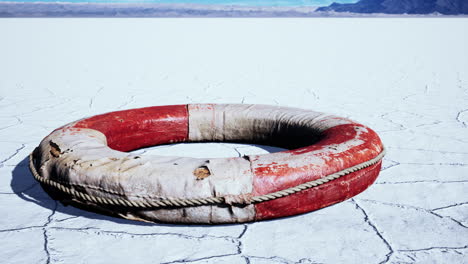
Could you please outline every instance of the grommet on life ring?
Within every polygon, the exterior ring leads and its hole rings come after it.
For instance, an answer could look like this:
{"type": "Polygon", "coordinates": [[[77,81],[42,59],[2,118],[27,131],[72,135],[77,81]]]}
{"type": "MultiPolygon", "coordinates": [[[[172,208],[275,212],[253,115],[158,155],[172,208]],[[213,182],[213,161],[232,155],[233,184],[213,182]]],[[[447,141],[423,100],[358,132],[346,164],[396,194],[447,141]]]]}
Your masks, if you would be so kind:
{"type": "Polygon", "coordinates": [[[30,156],[30,168],[34,176],[51,196],[68,204],[108,213],[129,219],[154,222],[189,223],[229,223],[255,221],[299,214],[315,210],[343,201],[360,193],[373,183],[380,171],[384,148],[377,134],[369,128],[348,119],[312,111],[293,108],[261,105],[227,104],[191,104],[187,105],[159,106],[113,112],[82,119],[59,128],[46,137],[30,156]],[[239,157],[206,159],[183,157],[136,155],[127,151],[151,146],[179,142],[207,142],[244,142],[282,147],[290,150],[274,153],[239,157]]]}

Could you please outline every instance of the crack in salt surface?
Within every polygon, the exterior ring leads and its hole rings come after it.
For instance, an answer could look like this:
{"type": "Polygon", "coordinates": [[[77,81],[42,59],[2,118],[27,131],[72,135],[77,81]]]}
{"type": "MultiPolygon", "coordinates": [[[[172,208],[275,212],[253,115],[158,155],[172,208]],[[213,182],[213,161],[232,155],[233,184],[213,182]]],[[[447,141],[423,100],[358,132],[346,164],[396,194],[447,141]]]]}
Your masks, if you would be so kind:
{"type": "Polygon", "coordinates": [[[464,120],[460,118],[462,117],[460,116],[465,115],[466,112],[468,115],[468,109],[464,109],[460,111],[457,114],[456,118],[457,122],[461,123],[464,128],[467,128],[468,126],[468,120],[464,120]]]}
{"type": "Polygon", "coordinates": [[[44,225],[43,229],[44,243],[43,248],[45,252],[47,257],[46,262],[48,264],[51,262],[51,258],[49,245],[49,241],[48,226],[52,221],[52,219],[56,212],[58,205],[57,201],[54,201],[55,204],[53,210],[52,208],[52,213],[48,216],[47,221],[44,225]]]}
{"type": "Polygon", "coordinates": [[[42,228],[45,226],[43,225],[41,226],[32,226],[17,228],[6,229],[0,230],[0,233],[7,232],[12,232],[19,231],[28,230],[32,229],[31,230],[35,229],[42,228]]]}
{"type": "Polygon", "coordinates": [[[93,107],[94,101],[96,97],[104,88],[105,87],[100,87],[93,96],[90,97],[90,101],[89,102],[88,107],[91,108],[93,107]]]}
{"type": "Polygon", "coordinates": [[[394,112],[390,112],[386,113],[380,115],[380,118],[389,122],[397,126],[399,128],[395,129],[391,129],[378,131],[381,132],[385,132],[398,131],[402,131],[407,129],[403,124],[393,121],[393,119],[389,118],[388,115],[395,112],[398,112],[399,111],[394,111],[394,112]]]}
{"type": "Polygon", "coordinates": [[[468,180],[443,181],[437,180],[420,180],[416,181],[409,181],[391,182],[377,182],[374,184],[405,184],[422,183],[434,183],[441,184],[460,183],[468,183],[468,180]]]}
{"type": "Polygon", "coordinates": [[[0,194],[5,195],[18,195],[19,193],[23,193],[28,191],[34,188],[40,183],[37,182],[32,183],[30,186],[23,188],[25,189],[18,190],[14,190],[14,192],[0,192],[0,194]]]}
{"type": "Polygon", "coordinates": [[[243,230],[237,238],[238,239],[240,239],[244,236],[248,229],[248,224],[244,224],[244,226],[243,224],[244,228],[243,230]]]}
{"type": "Polygon", "coordinates": [[[248,259],[248,263],[250,263],[251,259],[260,259],[262,260],[273,261],[285,264],[297,263],[299,262],[294,262],[285,258],[283,258],[278,256],[264,257],[259,256],[245,255],[247,256],[243,256],[248,259]]]}
{"type": "Polygon", "coordinates": [[[436,210],[440,210],[438,209],[427,209],[419,207],[403,204],[393,203],[383,202],[375,200],[365,199],[359,199],[359,200],[376,204],[381,204],[394,207],[406,209],[410,209],[418,211],[427,213],[442,219],[447,219],[460,226],[464,228],[468,228],[466,226],[459,221],[449,216],[443,216],[433,211],[436,210]]]}
{"type": "Polygon", "coordinates": [[[320,100],[320,97],[310,88],[308,88],[304,91],[308,94],[311,94],[314,98],[316,100],[320,100]]]}
{"type": "Polygon", "coordinates": [[[11,155],[5,159],[1,161],[0,162],[0,168],[4,166],[4,163],[8,161],[17,155],[20,151],[26,147],[26,145],[25,144],[21,144],[21,147],[15,150],[15,152],[11,155]]]}
{"type": "Polygon", "coordinates": [[[23,120],[17,116],[13,116],[17,121],[17,123],[3,127],[0,127],[0,131],[3,130],[5,130],[9,128],[17,126],[23,124],[23,120]]]}
{"type": "Polygon", "coordinates": [[[416,125],[416,127],[420,127],[429,126],[438,125],[442,123],[442,121],[438,120],[434,121],[429,123],[416,125]]]}
{"type": "Polygon", "coordinates": [[[43,89],[46,90],[50,95],[55,97],[56,95],[54,92],[47,87],[43,89]]]}
{"type": "Polygon", "coordinates": [[[65,99],[61,99],[61,102],[56,104],[50,105],[43,107],[34,107],[36,108],[29,112],[22,113],[19,115],[17,116],[23,116],[34,113],[47,109],[52,109],[58,106],[66,104],[72,100],[68,98],[65,99]]]}
{"type": "Polygon", "coordinates": [[[419,249],[403,250],[397,250],[400,252],[416,252],[425,251],[438,250],[440,249],[445,250],[443,249],[449,250],[466,249],[468,249],[468,245],[461,247],[432,247],[419,249]]]}
{"type": "Polygon", "coordinates": [[[432,163],[434,162],[429,163],[411,162],[400,162],[400,164],[414,165],[431,166],[457,166],[464,167],[468,166],[468,164],[466,163],[453,162],[445,163],[432,163]]]}
{"type": "Polygon", "coordinates": [[[351,199],[351,200],[355,205],[356,209],[358,209],[364,216],[364,221],[373,229],[377,236],[381,239],[388,249],[389,251],[386,255],[384,260],[378,263],[380,264],[387,263],[390,259],[394,252],[393,248],[389,242],[384,237],[373,222],[370,219],[366,211],[359,205],[355,199],[351,199]]]}
{"type": "MultiPolygon", "coordinates": [[[[174,236],[186,239],[194,239],[198,240],[205,239],[222,239],[233,242],[237,240],[237,237],[227,236],[218,236],[210,235],[206,234],[198,236],[188,235],[175,232],[162,232],[140,233],[135,233],[123,231],[113,231],[105,230],[95,227],[78,228],[60,227],[49,227],[49,229],[82,232],[88,234],[92,233],[98,235],[104,234],[105,235],[125,235],[133,237],[137,237],[160,236],[174,236]]],[[[58,222],[57,220],[53,222],[58,222]]]]}
{"type": "Polygon", "coordinates": [[[384,162],[385,162],[382,167],[381,171],[387,170],[394,167],[401,165],[401,163],[397,161],[392,160],[385,158],[384,157],[384,162]],[[393,164],[386,164],[386,162],[390,162],[393,164]]]}
{"type": "Polygon", "coordinates": [[[457,220],[450,216],[446,216],[440,215],[432,211],[431,210],[431,214],[438,216],[441,218],[447,218],[453,222],[464,228],[468,228],[468,226],[464,225],[461,221],[457,220]]]}
{"type": "Polygon", "coordinates": [[[468,155],[468,152],[450,151],[436,150],[432,149],[414,148],[409,148],[401,147],[389,146],[385,148],[391,149],[406,150],[414,151],[431,152],[446,154],[464,154],[468,155]]]}
{"type": "Polygon", "coordinates": [[[184,259],[167,262],[163,262],[160,264],[164,264],[181,263],[188,263],[200,261],[214,259],[238,255],[238,253],[234,253],[230,254],[224,254],[211,256],[199,258],[191,259],[184,259]]]}
{"type": "Polygon", "coordinates": [[[402,100],[406,101],[407,99],[416,95],[418,95],[418,93],[413,93],[408,95],[407,95],[402,98],[402,100]]]}
{"type": "Polygon", "coordinates": [[[67,221],[73,219],[79,218],[81,216],[70,216],[72,217],[68,217],[63,219],[58,220],[54,220],[54,223],[57,223],[67,221]]]}
{"type": "Polygon", "coordinates": [[[446,206],[433,209],[431,210],[434,211],[441,210],[454,207],[463,205],[467,205],[468,203],[468,202],[461,202],[463,203],[458,203],[451,205],[446,206]]]}
{"type": "MultiPolygon", "coordinates": [[[[243,245],[242,240],[241,240],[246,233],[248,229],[248,224],[244,224],[243,226],[244,228],[237,238],[236,240],[238,244],[237,245],[237,255],[241,255],[243,252],[243,245]]],[[[250,263],[250,260],[244,256],[242,256],[246,262],[246,263],[250,263]]]]}
{"type": "MultiPolygon", "coordinates": [[[[381,204],[389,206],[401,208],[406,209],[412,209],[418,211],[423,211],[432,214],[434,214],[431,210],[419,207],[409,205],[405,204],[393,203],[379,201],[375,200],[367,199],[360,199],[358,200],[363,201],[375,204],[381,204]]],[[[443,218],[443,217],[439,215],[435,215],[438,216],[436,217],[443,218]]]]}
{"type": "Polygon", "coordinates": [[[468,140],[461,139],[451,136],[442,136],[437,134],[433,134],[425,132],[419,132],[423,135],[424,135],[441,139],[445,141],[447,140],[451,140],[463,143],[468,143],[468,140]]]}
{"type": "Polygon", "coordinates": [[[117,109],[121,109],[134,102],[135,101],[134,98],[135,100],[135,95],[132,95],[128,101],[126,101],[121,105],[117,107],[117,109]]]}

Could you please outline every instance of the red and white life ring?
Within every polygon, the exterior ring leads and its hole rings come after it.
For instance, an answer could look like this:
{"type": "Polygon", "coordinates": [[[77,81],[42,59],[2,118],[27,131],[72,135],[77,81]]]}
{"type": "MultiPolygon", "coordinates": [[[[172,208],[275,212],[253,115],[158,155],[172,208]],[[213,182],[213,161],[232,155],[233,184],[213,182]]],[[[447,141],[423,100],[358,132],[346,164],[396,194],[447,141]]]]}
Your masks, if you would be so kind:
{"type": "Polygon", "coordinates": [[[315,210],[343,201],[360,193],[373,183],[380,171],[384,148],[377,134],[368,127],[347,119],[308,110],[263,105],[225,104],[192,104],[188,105],[158,106],[113,112],[82,119],[59,128],[46,137],[31,155],[30,166],[34,176],[53,197],[68,203],[114,214],[129,219],[155,222],[192,223],[227,223],[255,221],[299,214],[315,210]],[[150,146],[180,142],[207,142],[245,142],[283,147],[291,150],[261,155],[250,155],[242,157],[203,159],[198,158],[139,155],[126,152],[150,146]]]}

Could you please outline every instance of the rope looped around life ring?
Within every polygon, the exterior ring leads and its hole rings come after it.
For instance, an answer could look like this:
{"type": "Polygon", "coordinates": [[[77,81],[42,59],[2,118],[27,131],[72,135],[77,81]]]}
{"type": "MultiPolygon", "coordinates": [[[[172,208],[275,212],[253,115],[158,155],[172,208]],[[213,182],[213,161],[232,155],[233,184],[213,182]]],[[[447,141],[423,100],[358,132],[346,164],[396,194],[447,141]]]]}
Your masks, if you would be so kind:
{"type": "Polygon", "coordinates": [[[221,204],[236,205],[246,205],[254,203],[259,203],[276,199],[288,196],[298,192],[316,187],[349,174],[371,166],[376,164],[383,159],[386,150],[383,148],[381,153],[372,159],[321,178],[278,191],[258,196],[252,196],[248,194],[236,195],[231,195],[224,197],[211,197],[199,198],[181,199],[173,198],[143,199],[135,201],[119,198],[110,198],[90,195],[72,188],[73,185],[79,186],[79,184],[63,184],[56,181],[44,178],[36,170],[34,163],[33,152],[29,156],[29,167],[35,179],[41,183],[50,186],[74,197],[97,204],[142,208],[175,207],[182,207],[208,205],[221,204]]]}

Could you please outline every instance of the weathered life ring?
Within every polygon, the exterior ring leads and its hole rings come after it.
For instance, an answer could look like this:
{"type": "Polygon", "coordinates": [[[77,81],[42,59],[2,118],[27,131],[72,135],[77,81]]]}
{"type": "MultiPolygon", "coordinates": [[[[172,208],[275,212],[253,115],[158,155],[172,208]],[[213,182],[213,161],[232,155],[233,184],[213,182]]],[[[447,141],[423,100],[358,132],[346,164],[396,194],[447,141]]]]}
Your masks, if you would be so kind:
{"type": "Polygon", "coordinates": [[[373,183],[380,171],[384,148],[377,134],[368,127],[347,119],[308,110],[262,105],[224,104],[191,104],[187,105],[159,106],[113,112],[82,119],[59,128],[46,137],[30,156],[30,168],[34,176],[52,197],[66,203],[135,220],[158,222],[187,223],[227,223],[255,221],[293,215],[311,211],[343,201],[360,193],[373,183]],[[262,155],[250,155],[242,157],[203,159],[198,158],[139,155],[125,152],[145,147],[178,142],[201,142],[206,141],[231,142],[245,142],[283,147],[291,150],[262,155]]]}

